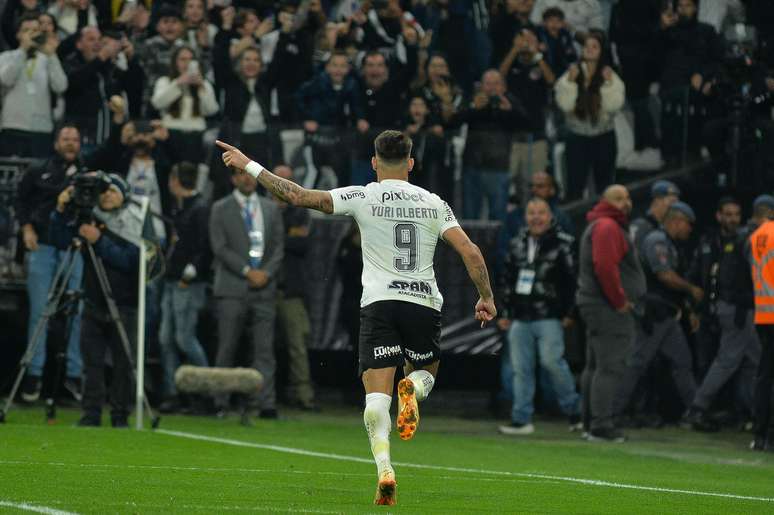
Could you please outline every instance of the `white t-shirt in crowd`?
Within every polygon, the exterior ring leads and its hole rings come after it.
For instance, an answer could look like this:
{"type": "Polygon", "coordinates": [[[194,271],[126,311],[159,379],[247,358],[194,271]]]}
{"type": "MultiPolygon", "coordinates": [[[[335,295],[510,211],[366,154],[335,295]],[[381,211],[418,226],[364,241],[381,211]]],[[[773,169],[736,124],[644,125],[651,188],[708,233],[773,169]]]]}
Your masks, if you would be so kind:
{"type": "Polygon", "coordinates": [[[361,308],[381,300],[397,300],[415,303],[440,311],[443,303],[443,297],[438,289],[433,268],[433,259],[437,242],[447,230],[459,225],[450,207],[439,196],[402,180],[384,180],[363,186],[352,186],[331,190],[334,214],[351,215],[358,224],[361,234],[363,261],[361,308]]]}

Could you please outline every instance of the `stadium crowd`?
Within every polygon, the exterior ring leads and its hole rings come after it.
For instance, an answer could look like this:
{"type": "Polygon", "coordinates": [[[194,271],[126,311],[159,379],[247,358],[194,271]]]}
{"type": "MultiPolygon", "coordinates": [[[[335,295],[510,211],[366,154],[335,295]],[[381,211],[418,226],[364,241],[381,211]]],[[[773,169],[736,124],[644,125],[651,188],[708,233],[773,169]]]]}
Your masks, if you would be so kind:
{"type": "MultiPolygon", "coordinates": [[[[736,94],[722,34],[727,26],[746,19],[757,28],[756,60],[747,64],[745,122],[757,129],[761,148],[774,148],[771,114],[774,8],[764,0],[426,0],[188,0],[182,1],[6,0],[2,15],[0,156],[41,159],[20,182],[16,213],[29,257],[30,334],[40,317],[62,250],[53,234],[62,192],[76,175],[96,168],[115,173],[110,186],[124,198],[145,196],[156,213],[153,230],[168,260],[164,278],[148,287],[165,373],[162,387],[165,411],[178,409],[173,374],[181,360],[204,367],[210,363],[196,338],[196,320],[211,281],[218,314],[218,349],[213,365],[233,366],[242,327],[252,328],[253,365],[265,378],[264,390],[254,403],[262,417],[276,418],[274,327],[277,319],[291,362],[289,399],[305,408],[316,408],[305,343],[309,325],[304,303],[303,258],[309,244],[309,214],[256,193],[256,181],[226,170],[212,144],[215,138],[234,143],[282,176],[319,189],[371,181],[372,138],[385,128],[402,128],[414,139],[414,182],[448,199],[465,220],[486,218],[504,223],[496,262],[508,317],[497,325],[507,331],[503,378],[514,400],[508,434],[530,433],[537,366],[574,428],[583,425],[593,437],[618,440],[621,415],[649,412],[660,379],[657,356],[666,358],[689,425],[704,430],[718,429],[709,412],[719,391],[732,376],[739,382],[740,419],[769,410],[753,409],[753,370],[771,363],[770,347],[762,353],[753,327],[752,286],[740,281],[749,267],[739,210],[751,208],[758,223],[774,211],[774,199],[760,197],[752,207],[728,197],[717,208],[718,229],[704,235],[693,257],[684,246],[696,217],[673,183],[654,183],[648,215],[627,228],[631,204],[616,183],[622,111],[633,116],[633,150],[669,167],[708,148],[719,184],[725,183],[732,159],[725,142],[738,124],[727,98],[736,94]],[[563,355],[565,328],[587,322],[587,367],[580,396],[563,355]],[[558,202],[599,196],[583,233],[578,233],[558,202]],[[653,84],[657,84],[660,109],[652,110],[653,84]],[[741,278],[728,281],[725,265],[741,278]]],[[[89,306],[73,322],[66,382],[78,392],[82,370],[78,331],[105,321],[89,306]]],[[[32,401],[39,395],[45,347],[43,343],[25,379],[21,396],[32,401]]],[[[116,425],[124,425],[127,401],[113,399],[116,425]]],[[[764,152],[760,186],[774,186],[764,152]]],[[[100,421],[94,407],[82,419],[86,426],[100,421]]]]}

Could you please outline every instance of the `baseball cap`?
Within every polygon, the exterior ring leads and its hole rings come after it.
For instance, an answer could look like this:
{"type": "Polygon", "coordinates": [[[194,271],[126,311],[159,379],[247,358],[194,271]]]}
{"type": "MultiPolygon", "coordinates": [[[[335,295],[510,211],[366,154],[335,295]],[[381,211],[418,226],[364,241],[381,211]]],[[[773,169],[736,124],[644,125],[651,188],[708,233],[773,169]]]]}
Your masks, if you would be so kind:
{"type": "Polygon", "coordinates": [[[686,203],[681,201],[678,201],[670,206],[670,210],[678,211],[688,218],[688,220],[692,223],[696,222],[696,217],[694,212],[692,208],[686,203]]]}
{"type": "Polygon", "coordinates": [[[665,180],[657,180],[651,187],[651,199],[659,198],[670,195],[680,196],[681,192],[679,188],[673,182],[665,180]]]}
{"type": "Polygon", "coordinates": [[[774,196],[767,194],[763,194],[756,197],[753,203],[753,210],[761,206],[765,206],[774,209],[774,196]]]}

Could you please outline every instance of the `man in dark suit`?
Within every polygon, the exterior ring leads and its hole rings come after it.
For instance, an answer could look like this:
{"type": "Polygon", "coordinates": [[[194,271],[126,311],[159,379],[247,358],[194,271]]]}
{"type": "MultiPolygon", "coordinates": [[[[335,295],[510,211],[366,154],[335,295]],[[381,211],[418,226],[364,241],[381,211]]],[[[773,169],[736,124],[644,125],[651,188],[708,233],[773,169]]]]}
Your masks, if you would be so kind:
{"type": "MultiPolygon", "coordinates": [[[[247,174],[236,174],[231,177],[235,188],[232,194],[216,202],[212,208],[209,226],[210,238],[215,261],[214,294],[217,306],[219,344],[216,359],[216,367],[234,367],[240,338],[245,326],[249,326],[252,345],[252,366],[262,374],[264,382],[261,392],[253,399],[261,418],[277,418],[275,384],[276,360],[274,350],[274,332],[277,277],[283,257],[284,228],[281,214],[273,202],[256,194],[257,181],[247,174]]],[[[227,397],[216,400],[221,411],[227,407],[227,397]]]]}

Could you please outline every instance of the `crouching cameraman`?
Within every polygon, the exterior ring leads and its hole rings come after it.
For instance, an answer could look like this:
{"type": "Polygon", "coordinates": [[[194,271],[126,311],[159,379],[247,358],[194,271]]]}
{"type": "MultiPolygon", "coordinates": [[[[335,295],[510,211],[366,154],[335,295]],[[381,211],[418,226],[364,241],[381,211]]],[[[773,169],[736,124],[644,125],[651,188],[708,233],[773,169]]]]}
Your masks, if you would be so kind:
{"type": "Polygon", "coordinates": [[[137,240],[142,236],[143,221],[137,209],[126,205],[128,185],[119,175],[90,172],[82,180],[62,191],[58,197],[56,209],[51,215],[50,242],[60,248],[67,248],[76,238],[81,241],[80,250],[84,255],[84,274],[83,285],[85,305],[81,331],[81,350],[84,367],[83,413],[78,426],[99,426],[101,422],[101,411],[105,396],[105,356],[109,347],[113,366],[110,391],[111,421],[113,427],[127,427],[132,384],[129,358],[123,346],[117,326],[110,316],[100,279],[98,267],[103,269],[121,319],[133,346],[136,332],[137,278],[139,259],[139,248],[128,240],[137,240]],[[90,259],[90,247],[98,259],[90,259]]]}

